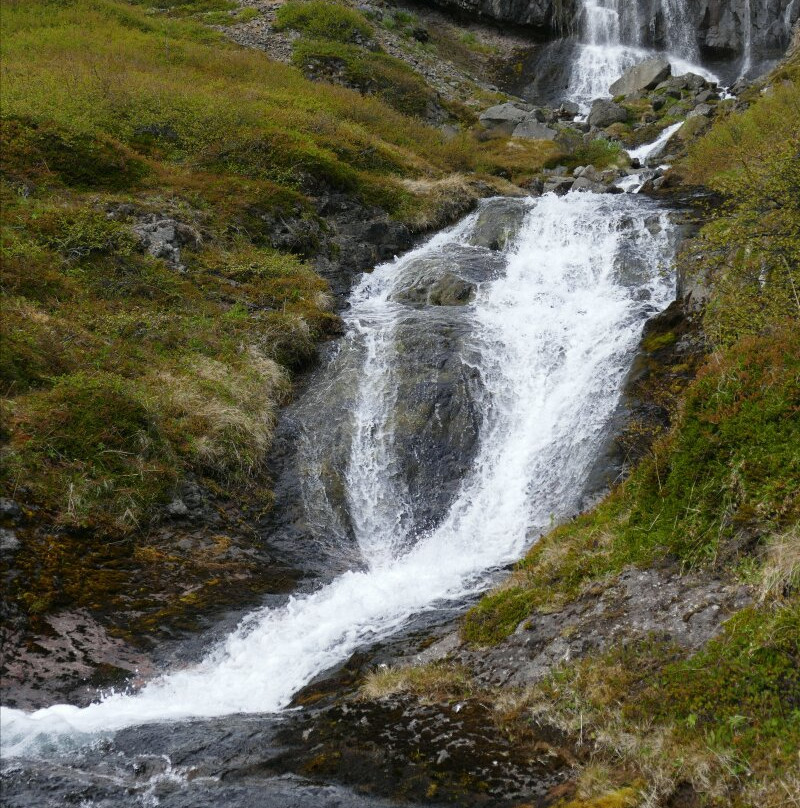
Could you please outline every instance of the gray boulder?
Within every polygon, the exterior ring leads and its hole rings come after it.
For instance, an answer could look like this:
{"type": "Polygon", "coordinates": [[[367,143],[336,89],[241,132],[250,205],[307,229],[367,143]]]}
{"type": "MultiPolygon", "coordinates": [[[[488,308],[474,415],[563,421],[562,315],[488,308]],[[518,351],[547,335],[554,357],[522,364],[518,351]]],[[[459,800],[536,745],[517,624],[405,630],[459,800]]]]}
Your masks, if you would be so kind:
{"type": "Polygon", "coordinates": [[[20,547],[22,545],[13,530],[4,528],[0,528],[0,555],[14,555],[20,547]]]}
{"type": "Polygon", "coordinates": [[[509,102],[491,107],[483,112],[479,118],[484,127],[496,132],[502,132],[506,134],[511,134],[519,123],[525,120],[529,113],[515,106],[513,103],[509,102]]]}
{"type": "Polygon", "coordinates": [[[589,125],[593,127],[604,128],[618,122],[624,122],[627,118],[627,111],[621,106],[607,99],[598,99],[593,102],[588,119],[589,125]]]}
{"type": "Polygon", "coordinates": [[[713,107],[707,104],[700,104],[687,114],[687,119],[699,117],[710,117],[713,111],[713,107]]]}
{"type": "Polygon", "coordinates": [[[656,57],[645,61],[628,69],[623,76],[611,85],[609,91],[612,96],[622,95],[626,96],[653,89],[671,75],[671,67],[668,61],[660,57],[656,57]]]}
{"type": "Polygon", "coordinates": [[[550,128],[533,117],[529,117],[521,122],[513,129],[513,137],[535,140],[553,140],[557,135],[556,130],[550,128]]]}
{"type": "Polygon", "coordinates": [[[202,242],[201,236],[193,227],[171,218],[161,218],[151,213],[134,225],[133,230],[138,237],[143,248],[153,257],[162,259],[172,268],[181,271],[185,270],[182,260],[181,249],[185,247],[196,249],[200,247],[202,242]]]}
{"type": "Polygon", "coordinates": [[[562,196],[568,193],[572,188],[575,181],[572,177],[553,177],[544,183],[543,192],[546,193],[554,193],[558,196],[562,196]]]}

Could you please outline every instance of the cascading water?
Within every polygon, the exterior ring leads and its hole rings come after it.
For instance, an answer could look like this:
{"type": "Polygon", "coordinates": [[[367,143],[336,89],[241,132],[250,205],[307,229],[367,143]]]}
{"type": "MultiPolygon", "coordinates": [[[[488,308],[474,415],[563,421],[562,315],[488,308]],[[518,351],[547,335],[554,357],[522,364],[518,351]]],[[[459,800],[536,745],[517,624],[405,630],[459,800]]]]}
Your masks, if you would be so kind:
{"type": "MultiPolygon", "coordinates": [[[[593,99],[608,97],[609,86],[630,67],[655,55],[654,51],[642,47],[642,23],[639,16],[639,3],[626,0],[583,0],[583,29],[577,53],[572,65],[566,96],[587,110],[593,99]]],[[[665,22],[667,50],[663,55],[671,62],[675,74],[695,72],[713,81],[717,80],[716,76],[697,64],[699,57],[696,35],[689,11],[688,0],[660,0],[660,12],[665,22]]]]}
{"type": "MultiPolygon", "coordinates": [[[[352,295],[347,336],[334,364],[336,376],[323,369],[308,394],[323,402],[338,377],[358,378],[350,403],[331,412],[316,406],[318,426],[343,417],[351,432],[345,496],[357,547],[352,568],[315,592],[295,597],[282,607],[255,611],[196,667],[167,674],[132,694],[115,694],[85,708],[57,705],[31,713],[6,708],[0,713],[5,755],[43,751],[139,723],[281,710],[300,687],[359,648],[396,630],[411,616],[485,587],[488,572],[516,559],[539,532],[577,507],[586,477],[602,440],[646,318],[669,303],[674,287],[669,275],[673,231],[667,215],[637,196],[584,194],[523,200],[490,200],[473,216],[408,255],[365,276],[352,295]],[[481,378],[470,390],[481,419],[475,456],[438,523],[423,530],[418,506],[404,483],[396,433],[408,403],[396,393],[395,373],[402,363],[415,363],[415,355],[404,353],[399,334],[410,321],[414,331],[442,329],[463,334],[457,356],[467,375],[481,378]],[[464,306],[408,306],[400,293],[419,284],[421,276],[475,276],[476,266],[485,268],[471,304],[464,306]],[[514,207],[521,225],[502,253],[481,245],[480,223],[514,207]]],[[[313,505],[314,519],[325,519],[325,507],[313,505]]],[[[344,536],[340,521],[330,527],[333,536],[344,536]]]]}
{"type": "Polygon", "coordinates": [[[752,13],[751,4],[750,0],[743,0],[742,5],[742,17],[741,21],[742,29],[742,47],[743,49],[742,62],[739,73],[739,78],[746,78],[752,67],[752,40],[753,36],[752,13]]]}

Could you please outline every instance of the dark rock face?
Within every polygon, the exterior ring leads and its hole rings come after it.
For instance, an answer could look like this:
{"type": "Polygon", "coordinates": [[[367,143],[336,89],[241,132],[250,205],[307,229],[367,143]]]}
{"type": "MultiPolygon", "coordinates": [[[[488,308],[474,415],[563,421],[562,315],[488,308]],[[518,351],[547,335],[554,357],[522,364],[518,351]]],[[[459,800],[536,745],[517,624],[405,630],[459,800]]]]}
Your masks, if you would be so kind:
{"type": "Polygon", "coordinates": [[[567,34],[573,27],[580,5],[579,0],[433,0],[432,4],[473,15],[484,17],[501,22],[534,27],[548,33],[567,34]]]}
{"type": "MultiPolygon", "coordinates": [[[[779,0],[684,0],[681,11],[687,30],[694,32],[695,43],[704,59],[711,61],[740,59],[749,47],[754,70],[758,70],[784,53],[791,40],[792,27],[800,17],[800,4],[779,0]]],[[[570,62],[568,55],[584,25],[582,0],[429,0],[430,4],[492,19],[501,23],[530,26],[548,38],[558,40],[534,49],[519,78],[509,80],[507,89],[524,97],[546,102],[558,97],[568,79],[570,62]]],[[[626,15],[623,40],[630,44],[661,50],[668,50],[675,23],[665,10],[665,0],[635,0],[636,12],[626,15]]],[[[736,64],[734,78],[739,68],[736,64]]]]}

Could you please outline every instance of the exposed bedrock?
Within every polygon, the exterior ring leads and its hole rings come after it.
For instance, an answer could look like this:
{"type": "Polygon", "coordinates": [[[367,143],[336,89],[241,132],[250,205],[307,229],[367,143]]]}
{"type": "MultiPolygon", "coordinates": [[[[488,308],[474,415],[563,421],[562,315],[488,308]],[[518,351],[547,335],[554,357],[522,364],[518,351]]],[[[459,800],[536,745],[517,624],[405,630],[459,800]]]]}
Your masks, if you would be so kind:
{"type": "MultiPolygon", "coordinates": [[[[749,50],[754,61],[778,58],[789,45],[793,25],[800,16],[800,2],[795,0],[666,0],[636,0],[635,3],[611,3],[606,5],[619,7],[621,33],[625,44],[662,49],[673,49],[676,25],[694,33],[697,46],[702,54],[710,59],[731,57],[744,54],[749,50]]],[[[531,27],[550,38],[560,38],[580,35],[585,26],[587,0],[427,0],[426,4],[439,6],[504,23],[531,27]]]]}

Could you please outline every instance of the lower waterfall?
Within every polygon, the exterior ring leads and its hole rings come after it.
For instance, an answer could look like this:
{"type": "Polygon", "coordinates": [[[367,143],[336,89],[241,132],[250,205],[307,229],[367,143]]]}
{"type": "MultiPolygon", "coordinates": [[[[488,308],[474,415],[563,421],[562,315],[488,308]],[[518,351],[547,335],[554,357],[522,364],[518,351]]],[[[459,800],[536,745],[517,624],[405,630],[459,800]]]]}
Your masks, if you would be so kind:
{"type": "MultiPolygon", "coordinates": [[[[488,573],[517,559],[543,530],[578,509],[588,473],[604,439],[645,320],[669,304],[675,290],[670,268],[675,232],[668,215],[647,200],[630,195],[576,193],[563,197],[485,201],[473,215],[404,256],[365,275],[352,294],[336,371],[356,379],[350,402],[325,408],[325,386],[331,384],[331,369],[321,368],[306,395],[317,397],[316,417],[320,424],[339,419],[349,432],[344,501],[351,532],[350,569],[312,593],[295,596],[281,607],[255,610],[197,666],[162,675],[135,693],[116,693],[84,708],[60,704],[33,712],[1,710],[4,755],[41,752],[139,723],[281,710],[301,687],[363,646],[391,634],[413,615],[485,588],[488,573]],[[475,453],[446,508],[433,519],[421,517],[426,493],[409,489],[396,433],[408,402],[397,391],[396,368],[416,361],[400,337],[410,329],[418,334],[434,328],[460,329],[457,353],[479,429],[475,453]],[[406,292],[446,277],[472,284],[472,300],[463,306],[410,302],[406,292]],[[482,232],[487,222],[504,235],[505,246],[489,243],[482,232]],[[517,224],[497,224],[511,210],[517,224]]],[[[329,524],[331,541],[348,541],[338,525],[329,524]]],[[[317,521],[326,519],[324,503],[313,506],[317,521]]]]}

